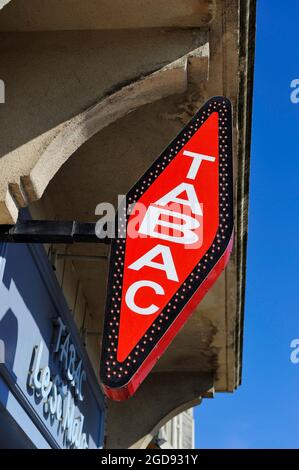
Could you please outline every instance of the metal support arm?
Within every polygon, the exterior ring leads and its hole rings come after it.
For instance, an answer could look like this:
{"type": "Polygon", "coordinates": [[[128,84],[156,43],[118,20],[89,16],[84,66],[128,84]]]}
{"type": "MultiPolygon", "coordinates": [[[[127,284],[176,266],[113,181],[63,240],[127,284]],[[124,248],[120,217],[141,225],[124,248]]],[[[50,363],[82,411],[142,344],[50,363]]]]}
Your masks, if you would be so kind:
{"type": "Polygon", "coordinates": [[[109,244],[110,240],[108,237],[100,238],[96,235],[95,228],[96,223],[82,223],[74,221],[64,221],[32,220],[26,220],[24,221],[19,221],[14,225],[0,225],[0,242],[9,243],[48,243],[52,244],[59,243],[65,244],[80,243],[102,243],[109,244]]]}

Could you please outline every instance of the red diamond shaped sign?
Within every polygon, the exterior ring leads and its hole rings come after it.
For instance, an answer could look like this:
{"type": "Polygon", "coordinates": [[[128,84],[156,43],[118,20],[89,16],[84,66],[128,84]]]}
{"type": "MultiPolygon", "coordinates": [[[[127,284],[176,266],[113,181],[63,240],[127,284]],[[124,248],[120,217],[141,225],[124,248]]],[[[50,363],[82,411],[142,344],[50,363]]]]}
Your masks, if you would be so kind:
{"type": "Polygon", "coordinates": [[[232,247],[233,237],[232,119],[230,102],[222,97],[215,97],[208,101],[127,194],[124,210],[118,215],[119,225],[118,238],[113,239],[111,246],[109,278],[101,361],[101,379],[105,394],[115,400],[126,399],[134,393],[179,330],[227,264],[232,247]]]}

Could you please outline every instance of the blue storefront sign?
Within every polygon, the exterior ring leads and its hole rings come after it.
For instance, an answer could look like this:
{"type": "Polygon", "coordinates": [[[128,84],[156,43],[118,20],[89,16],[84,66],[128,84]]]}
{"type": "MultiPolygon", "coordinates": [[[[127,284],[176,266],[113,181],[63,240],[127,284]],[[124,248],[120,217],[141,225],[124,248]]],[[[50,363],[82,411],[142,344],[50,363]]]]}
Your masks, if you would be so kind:
{"type": "Polygon", "coordinates": [[[0,447],[73,448],[101,448],[103,444],[105,411],[105,402],[86,352],[63,295],[43,247],[38,245],[4,245],[0,246],[0,430],[0,447]]]}

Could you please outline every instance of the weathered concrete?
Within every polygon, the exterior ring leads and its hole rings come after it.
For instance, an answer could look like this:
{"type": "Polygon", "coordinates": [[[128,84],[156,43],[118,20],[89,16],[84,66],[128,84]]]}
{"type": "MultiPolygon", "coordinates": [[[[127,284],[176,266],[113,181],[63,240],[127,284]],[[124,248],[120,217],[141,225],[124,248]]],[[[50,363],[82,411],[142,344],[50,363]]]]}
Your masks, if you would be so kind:
{"type": "MultiPolygon", "coordinates": [[[[55,136],[39,156],[38,160],[28,176],[21,176],[21,186],[20,193],[26,194],[25,204],[41,198],[49,182],[67,160],[80,146],[103,128],[140,107],[174,94],[185,93],[187,89],[189,76],[191,82],[200,75],[206,78],[208,73],[208,46],[192,52],[152,74],[133,83],[110,95],[94,106],[56,128],[55,136]],[[191,62],[188,72],[188,63],[189,55],[191,62]],[[206,54],[201,50],[206,49],[206,54]]],[[[19,200],[15,196],[14,201],[19,200]]]]}
{"type": "Polygon", "coordinates": [[[170,27],[175,28],[198,27],[207,25],[213,20],[216,10],[216,0],[157,0],[136,0],[26,0],[13,0],[13,4],[9,5],[5,13],[0,19],[0,30],[21,31],[73,30],[100,29],[130,29],[170,27]]]}
{"type": "Polygon", "coordinates": [[[182,93],[187,89],[188,81],[206,80],[208,75],[209,55],[209,48],[206,34],[202,33],[195,35],[188,33],[178,37],[176,33],[155,33],[151,35],[138,33],[118,33],[118,37],[106,44],[105,38],[99,33],[95,36],[84,33],[75,34],[69,33],[56,34],[52,41],[48,35],[38,35],[38,44],[34,51],[29,37],[9,35],[4,35],[1,45],[3,52],[0,73],[7,85],[6,102],[0,110],[0,116],[5,117],[6,126],[3,130],[3,138],[0,143],[0,171],[2,176],[0,183],[0,223],[9,223],[16,220],[19,208],[40,197],[51,179],[68,158],[82,144],[105,126],[143,105],[173,94],[182,93]],[[198,46],[171,63],[168,58],[174,57],[191,46],[198,46]],[[89,47],[94,48],[96,44],[105,50],[95,57],[96,49],[90,51],[89,47]],[[99,73],[104,64],[109,72],[106,77],[99,73]],[[86,68],[79,67],[78,58],[88,63],[86,68]],[[131,75],[130,85],[124,86],[120,85],[131,75]],[[169,42],[176,37],[179,41],[179,47],[169,42]],[[43,51],[50,47],[49,57],[45,59],[43,51]],[[42,76],[47,76],[47,92],[45,96],[45,83],[42,76]],[[102,97],[96,105],[92,101],[98,95],[102,97]],[[64,38],[71,41],[71,46],[64,46],[64,38]],[[69,67],[65,67],[65,48],[69,67]],[[143,50],[137,47],[136,40],[143,46],[143,50]],[[18,38],[22,40],[21,50],[18,44],[18,38]],[[16,74],[21,77],[20,81],[15,81],[16,74]],[[19,133],[15,132],[15,126],[19,126],[19,133]],[[98,87],[94,82],[96,73],[98,87]],[[120,90],[113,93],[115,86],[120,90]],[[142,77],[136,81],[136,75],[142,77]],[[159,69],[151,74],[152,69],[159,69]],[[80,113],[82,107],[87,109],[80,113]],[[156,49],[159,43],[159,53],[156,49]],[[33,82],[33,88],[28,80],[33,82]]]}
{"type": "Polygon", "coordinates": [[[210,373],[178,372],[166,372],[164,373],[152,373],[136,393],[135,396],[124,402],[109,402],[108,407],[108,411],[105,447],[109,449],[122,449],[126,448],[141,449],[146,448],[151,441],[158,429],[166,423],[169,419],[192,406],[198,405],[201,401],[201,396],[211,389],[213,382],[213,378],[210,373]],[[119,433],[120,428],[124,431],[119,433]]]}

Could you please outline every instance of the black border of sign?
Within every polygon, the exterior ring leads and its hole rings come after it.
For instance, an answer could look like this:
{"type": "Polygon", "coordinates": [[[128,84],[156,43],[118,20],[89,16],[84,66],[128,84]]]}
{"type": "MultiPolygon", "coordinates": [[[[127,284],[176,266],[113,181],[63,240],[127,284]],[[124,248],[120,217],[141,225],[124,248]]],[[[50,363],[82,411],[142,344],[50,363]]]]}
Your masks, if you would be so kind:
{"type": "Polygon", "coordinates": [[[230,101],[224,97],[218,96],[210,99],[206,103],[168,146],[128,193],[126,199],[126,207],[122,209],[120,219],[122,229],[127,224],[126,212],[130,204],[134,204],[174,158],[181,149],[213,112],[217,112],[219,116],[219,221],[218,230],[211,246],[194,269],[144,335],[140,340],[124,362],[120,363],[116,360],[121,297],[121,293],[126,242],[126,238],[116,238],[112,240],[110,251],[110,263],[108,281],[101,360],[101,381],[107,394],[107,389],[120,389],[128,384],[140,368],[146,359],[192,297],[202,284],[224,254],[232,238],[233,232],[233,173],[232,150],[232,109],[230,101]]]}

